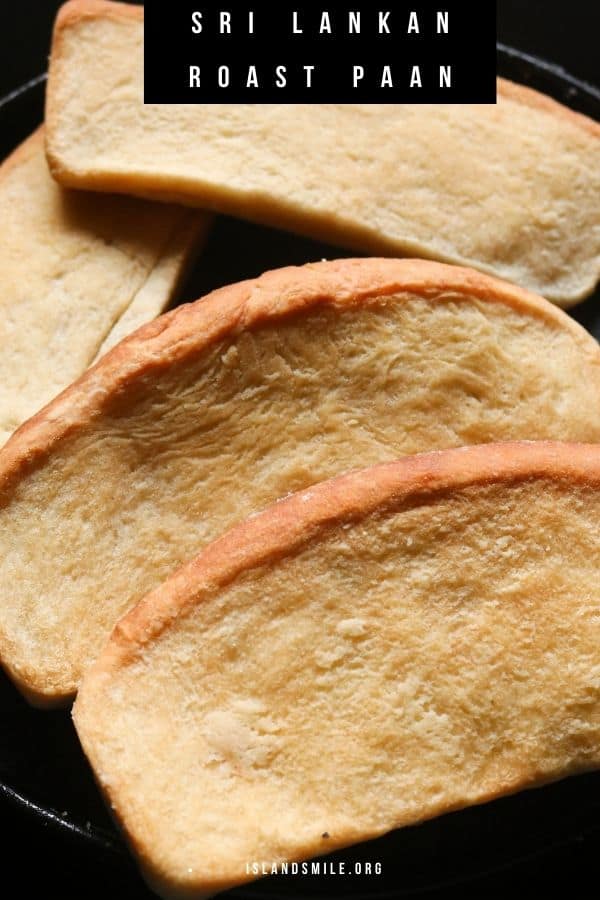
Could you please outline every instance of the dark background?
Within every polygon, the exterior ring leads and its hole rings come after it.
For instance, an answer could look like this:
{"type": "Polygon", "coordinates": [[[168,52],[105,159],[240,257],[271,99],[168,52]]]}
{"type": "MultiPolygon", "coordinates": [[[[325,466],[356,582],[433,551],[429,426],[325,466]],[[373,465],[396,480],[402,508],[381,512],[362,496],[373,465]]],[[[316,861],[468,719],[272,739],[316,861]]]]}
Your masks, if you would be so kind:
{"type": "MultiPolygon", "coordinates": [[[[144,895],[134,873],[116,873],[102,864],[84,847],[65,842],[44,826],[36,824],[0,801],[0,850],[2,866],[2,898],[85,898],[89,900],[109,898],[136,900],[144,895]]],[[[594,0],[560,0],[498,0],[498,41],[561,65],[573,76],[600,86],[600,68],[598,42],[600,33],[600,5],[594,0]]],[[[560,895],[574,899],[597,894],[600,835],[598,831],[585,837],[576,835],[568,845],[553,849],[535,859],[462,887],[418,894],[426,900],[446,900],[455,896],[467,900],[514,897],[533,898],[560,895]]],[[[56,0],[0,0],[0,97],[45,71],[52,21],[59,4],[56,0]]]]}

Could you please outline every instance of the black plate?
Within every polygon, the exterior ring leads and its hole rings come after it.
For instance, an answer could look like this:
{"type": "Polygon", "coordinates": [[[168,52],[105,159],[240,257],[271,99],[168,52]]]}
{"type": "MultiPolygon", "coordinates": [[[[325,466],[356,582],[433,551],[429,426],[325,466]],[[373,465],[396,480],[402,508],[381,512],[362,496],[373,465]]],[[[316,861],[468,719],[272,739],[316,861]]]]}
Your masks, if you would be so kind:
{"type": "MultiPolygon", "coordinates": [[[[584,836],[600,839],[600,773],[581,776],[439,818],[418,827],[408,828],[327,858],[346,861],[347,870],[354,861],[382,861],[383,875],[376,878],[335,876],[271,878],[230,893],[240,898],[317,897],[340,896],[362,898],[409,897],[437,887],[461,884],[580,840],[584,836]]],[[[129,900],[149,900],[151,895],[137,876],[124,844],[107,814],[80,749],[68,712],[40,713],[27,706],[6,678],[0,673],[0,707],[3,721],[0,740],[0,793],[15,823],[29,822],[32,828],[44,826],[49,837],[78,856],[91,858],[113,872],[129,900]]],[[[218,219],[198,268],[191,275],[181,297],[181,303],[195,298],[216,287],[254,276],[269,268],[349,255],[346,250],[224,217],[218,219]]],[[[600,91],[574,79],[560,69],[506,47],[499,46],[500,74],[548,93],[574,109],[600,120],[600,91]]],[[[43,120],[44,75],[0,101],[0,159],[4,157],[43,120]]],[[[600,291],[572,311],[575,318],[600,338],[600,291]]]]}

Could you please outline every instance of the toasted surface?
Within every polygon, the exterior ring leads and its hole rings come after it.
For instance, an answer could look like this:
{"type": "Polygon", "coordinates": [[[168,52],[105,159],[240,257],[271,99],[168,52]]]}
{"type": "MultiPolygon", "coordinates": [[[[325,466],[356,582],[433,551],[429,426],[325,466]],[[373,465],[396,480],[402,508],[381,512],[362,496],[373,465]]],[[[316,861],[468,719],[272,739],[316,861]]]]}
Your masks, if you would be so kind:
{"type": "Polygon", "coordinates": [[[600,276],[600,125],[527,88],[500,80],[498,105],[259,105],[230,104],[143,106],[143,9],[99,0],[73,0],[62,8],[57,21],[51,57],[47,109],[49,158],[54,176],[65,185],[172,199],[311,235],[363,252],[427,257],[468,265],[512,280],[567,307],[592,291],[600,276]]]}
{"type": "Polygon", "coordinates": [[[16,428],[79,376],[92,363],[101,345],[113,343],[130,323],[132,328],[155,317],[166,307],[177,285],[182,268],[192,252],[208,220],[199,213],[128,198],[67,191],[56,185],[49,173],[45,157],[43,131],[39,130],[13,153],[0,167],[0,216],[2,223],[0,254],[0,446],[16,428]]]}
{"type": "Polygon", "coordinates": [[[232,524],[286,494],[342,472],[419,451],[495,440],[559,438],[600,442],[600,350],[595,340],[568,316],[540,298],[470,270],[415,260],[357,259],[286,268],[217,291],[202,300],[167,313],[122,342],[83,377],[14,435],[0,454],[0,650],[3,664],[23,690],[40,703],[68,698],[118,618],[179,565],[232,524]]]}
{"type": "Polygon", "coordinates": [[[151,884],[165,896],[204,896],[251,879],[246,862],[294,860],[321,854],[457,808],[600,765],[600,705],[598,647],[600,636],[600,560],[597,524],[600,513],[600,447],[540,443],[491,445],[412,457],[322,483],[280,502],[222,537],[145,599],[116,628],[101,656],[85,677],[73,711],[82,744],[151,884]]]}

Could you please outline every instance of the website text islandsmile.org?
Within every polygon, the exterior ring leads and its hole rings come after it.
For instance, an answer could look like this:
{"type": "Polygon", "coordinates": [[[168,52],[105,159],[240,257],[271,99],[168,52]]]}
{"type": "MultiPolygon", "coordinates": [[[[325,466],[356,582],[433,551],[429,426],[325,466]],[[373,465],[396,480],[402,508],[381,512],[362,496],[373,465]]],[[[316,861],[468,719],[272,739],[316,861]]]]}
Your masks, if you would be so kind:
{"type": "Polygon", "coordinates": [[[359,876],[363,875],[372,876],[382,874],[382,863],[378,861],[346,861],[318,860],[298,862],[254,860],[246,862],[246,874],[259,877],[269,875],[310,875],[359,876]]]}

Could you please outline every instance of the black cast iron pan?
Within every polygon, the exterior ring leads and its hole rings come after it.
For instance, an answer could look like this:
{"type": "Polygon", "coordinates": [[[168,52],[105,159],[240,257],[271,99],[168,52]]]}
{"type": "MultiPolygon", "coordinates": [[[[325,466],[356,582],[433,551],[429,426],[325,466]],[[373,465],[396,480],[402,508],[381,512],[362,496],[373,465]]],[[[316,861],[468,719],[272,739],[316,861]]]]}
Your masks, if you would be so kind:
{"type": "MultiPolygon", "coordinates": [[[[539,857],[542,862],[555,850],[581,841],[600,840],[600,773],[581,776],[449,815],[333,855],[329,860],[345,860],[347,872],[358,862],[382,862],[381,876],[304,876],[266,879],[230,893],[240,898],[313,898],[341,896],[361,900],[422,896],[435,890],[438,897],[481,879],[539,857]]],[[[11,823],[20,839],[36,847],[52,846],[53,858],[63,861],[67,881],[72,861],[106,875],[106,891],[131,900],[150,900],[151,895],[139,877],[123,842],[104,807],[84,759],[67,712],[40,713],[27,706],[7,679],[0,673],[0,821],[11,823]]],[[[200,263],[190,277],[179,300],[190,301],[219,286],[254,276],[274,267],[348,255],[345,250],[223,217],[218,219],[200,263]]],[[[543,91],[576,110],[600,120],[600,90],[576,80],[557,67],[504,46],[499,46],[499,74],[543,91]]],[[[0,101],[0,158],[4,158],[43,120],[44,75],[0,101]]],[[[572,311],[574,317],[600,339],[600,291],[572,311]]]]}

